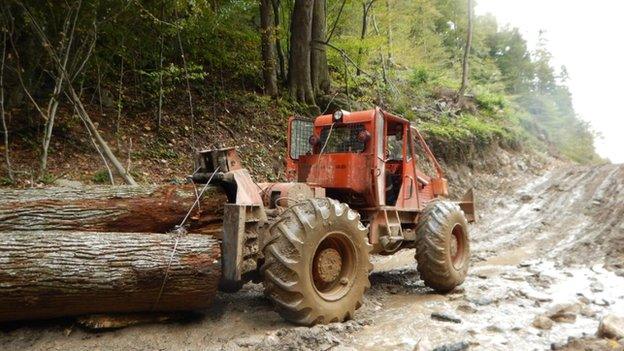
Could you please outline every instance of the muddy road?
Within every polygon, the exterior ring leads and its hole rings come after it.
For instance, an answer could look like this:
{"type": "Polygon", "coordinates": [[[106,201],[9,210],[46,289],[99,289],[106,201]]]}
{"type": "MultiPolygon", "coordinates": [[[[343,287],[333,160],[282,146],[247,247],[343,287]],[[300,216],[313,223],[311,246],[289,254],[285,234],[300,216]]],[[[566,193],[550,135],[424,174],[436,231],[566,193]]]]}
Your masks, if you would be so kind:
{"type": "Polygon", "coordinates": [[[375,269],[371,277],[372,287],[367,293],[364,305],[350,322],[306,328],[293,326],[281,320],[264,297],[260,285],[248,284],[237,294],[221,294],[211,309],[175,322],[145,324],[107,332],[89,332],[65,320],[5,326],[0,336],[0,350],[247,350],[412,350],[416,349],[461,350],[542,350],[563,347],[570,350],[584,349],[591,343],[595,349],[620,349],[624,346],[602,340],[566,343],[571,340],[595,335],[601,316],[609,313],[624,316],[624,166],[607,165],[598,167],[562,166],[533,175],[523,172],[493,176],[490,185],[481,188],[480,219],[471,229],[472,266],[465,284],[448,295],[439,295],[423,286],[416,270],[413,250],[406,250],[390,257],[374,257],[375,269]]]}

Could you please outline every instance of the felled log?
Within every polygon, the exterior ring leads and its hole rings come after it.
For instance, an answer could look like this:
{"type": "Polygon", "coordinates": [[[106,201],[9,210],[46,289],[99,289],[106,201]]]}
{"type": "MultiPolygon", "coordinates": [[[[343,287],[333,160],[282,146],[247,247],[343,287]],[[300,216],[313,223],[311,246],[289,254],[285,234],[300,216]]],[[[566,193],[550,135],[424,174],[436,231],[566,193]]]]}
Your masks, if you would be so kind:
{"type": "Polygon", "coordinates": [[[221,272],[219,241],[209,235],[190,234],[180,236],[166,234],[67,232],[27,232],[21,231],[0,234],[0,321],[50,318],[98,313],[118,313],[122,312],[195,310],[207,307],[215,296],[221,272]]]}
{"type": "MultiPolygon", "coordinates": [[[[93,186],[75,189],[71,188],[57,188],[14,190],[0,190],[0,231],[22,231],[55,230],[108,232],[116,231],[125,232],[148,232],[163,233],[171,231],[177,225],[181,223],[196,199],[196,191],[192,185],[169,185],[165,186],[131,187],[127,186],[115,187],[93,186]]],[[[202,197],[199,205],[192,213],[187,222],[190,226],[190,232],[214,234],[221,232],[223,206],[227,199],[220,187],[209,186],[202,197]]]]}

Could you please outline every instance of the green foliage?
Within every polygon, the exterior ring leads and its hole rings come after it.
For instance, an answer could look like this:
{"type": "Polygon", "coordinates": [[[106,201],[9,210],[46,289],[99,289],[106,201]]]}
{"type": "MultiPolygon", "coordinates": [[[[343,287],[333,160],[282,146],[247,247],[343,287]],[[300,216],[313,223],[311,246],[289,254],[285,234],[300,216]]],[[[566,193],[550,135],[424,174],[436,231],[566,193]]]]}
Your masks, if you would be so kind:
{"type": "MultiPolygon", "coordinates": [[[[327,52],[333,90],[346,98],[345,108],[367,108],[378,105],[418,122],[427,133],[446,140],[483,143],[495,140],[515,141],[527,134],[539,143],[552,145],[568,157],[579,162],[594,162],[598,159],[593,148],[594,136],[589,126],[577,117],[566,82],[567,70],[557,71],[553,67],[545,36],[541,35],[539,47],[532,53],[518,28],[500,27],[495,18],[489,15],[476,17],[470,56],[469,103],[457,108],[452,95],[459,87],[463,51],[466,39],[467,11],[465,0],[393,0],[373,2],[364,29],[362,1],[348,1],[336,0],[327,0],[327,26],[333,32],[327,52]]],[[[124,74],[121,88],[124,98],[124,110],[157,105],[160,89],[164,92],[165,104],[176,110],[186,102],[186,79],[191,82],[193,95],[201,102],[195,107],[199,119],[211,113],[205,101],[218,106],[225,101],[229,107],[235,106],[241,115],[252,114],[260,109],[277,111],[281,118],[296,113],[309,114],[310,108],[281,98],[271,99],[256,94],[262,89],[258,2],[254,0],[181,0],[162,2],[113,0],[108,1],[84,1],[76,25],[76,44],[69,57],[77,59],[85,55],[97,27],[97,37],[92,56],[75,82],[84,82],[84,98],[99,96],[99,88],[116,99],[123,62],[124,74]]],[[[15,19],[15,37],[19,42],[20,57],[26,83],[35,97],[50,96],[50,72],[55,72],[54,66],[33,30],[27,13],[13,1],[6,6],[15,19]]],[[[22,2],[47,33],[53,46],[58,50],[66,39],[62,32],[67,13],[75,9],[73,0],[60,3],[26,0],[22,2]]],[[[275,36],[287,56],[292,2],[282,2],[275,36]]],[[[171,159],[177,156],[165,143],[156,140],[144,151],[139,151],[137,156],[152,159],[171,159]]],[[[232,119],[228,123],[238,132],[250,127],[247,119],[232,119]]],[[[21,91],[20,83],[8,81],[7,91],[21,91]]],[[[70,61],[69,67],[77,67],[82,63],[70,61]]],[[[9,67],[9,72],[16,72],[17,67],[9,67]]]]}
{"type": "Polygon", "coordinates": [[[490,113],[496,112],[505,109],[508,104],[505,96],[501,94],[482,93],[475,95],[475,99],[480,109],[490,113]]]}
{"type": "Polygon", "coordinates": [[[43,174],[43,176],[38,180],[42,183],[46,185],[48,185],[53,184],[56,179],[56,177],[52,174],[48,172],[47,172],[43,174]]]}
{"type": "Polygon", "coordinates": [[[110,183],[110,177],[108,171],[104,169],[105,170],[100,170],[94,173],[92,177],[92,181],[97,184],[106,184],[110,183]]]}
{"type": "Polygon", "coordinates": [[[13,185],[13,181],[8,177],[0,177],[0,186],[9,186],[13,185]]]}

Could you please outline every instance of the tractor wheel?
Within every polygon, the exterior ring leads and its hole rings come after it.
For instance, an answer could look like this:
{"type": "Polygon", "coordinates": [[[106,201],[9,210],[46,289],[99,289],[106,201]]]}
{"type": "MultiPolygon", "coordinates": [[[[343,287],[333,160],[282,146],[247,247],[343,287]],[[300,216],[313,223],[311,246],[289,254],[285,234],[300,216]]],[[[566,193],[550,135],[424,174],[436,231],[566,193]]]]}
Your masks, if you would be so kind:
{"type": "Polygon", "coordinates": [[[449,292],[464,281],[469,267],[470,251],[467,221],[463,212],[456,203],[438,200],[428,204],[422,214],[417,226],[416,257],[418,270],[425,285],[439,292],[449,292]]]}
{"type": "Polygon", "coordinates": [[[367,230],[360,222],[360,215],[346,205],[332,199],[316,198],[303,201],[287,209],[270,228],[270,240],[263,248],[265,261],[261,268],[264,278],[265,293],[273,302],[279,314],[287,320],[298,324],[309,325],[323,323],[340,322],[353,317],[355,310],[361,306],[364,292],[370,285],[368,276],[373,267],[368,258],[372,246],[368,243],[367,230]]]}

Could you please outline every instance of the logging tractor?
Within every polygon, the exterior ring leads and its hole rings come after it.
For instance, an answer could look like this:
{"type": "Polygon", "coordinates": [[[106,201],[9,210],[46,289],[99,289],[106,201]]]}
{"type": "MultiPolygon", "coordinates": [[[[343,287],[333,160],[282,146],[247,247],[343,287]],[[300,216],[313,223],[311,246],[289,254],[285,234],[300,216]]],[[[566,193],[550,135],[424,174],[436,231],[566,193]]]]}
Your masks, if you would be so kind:
{"type": "Polygon", "coordinates": [[[196,156],[196,171],[192,177],[194,184],[219,185],[228,197],[223,209],[223,228],[221,240],[222,271],[220,290],[234,292],[248,281],[262,282],[267,296],[283,318],[294,323],[306,325],[344,321],[353,317],[356,309],[361,306],[365,290],[370,287],[369,274],[373,267],[370,260],[372,254],[391,255],[404,248],[415,248],[418,271],[426,286],[442,293],[449,292],[465,280],[470,260],[468,224],[476,219],[472,189],[459,201],[448,201],[448,185],[441,167],[419,132],[408,120],[377,108],[369,111],[351,112],[340,110],[311,120],[295,117],[289,119],[287,138],[288,143],[285,175],[288,182],[255,183],[233,148],[201,151],[196,156]]]}

